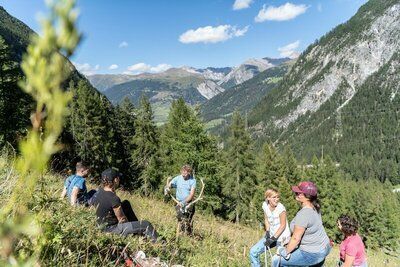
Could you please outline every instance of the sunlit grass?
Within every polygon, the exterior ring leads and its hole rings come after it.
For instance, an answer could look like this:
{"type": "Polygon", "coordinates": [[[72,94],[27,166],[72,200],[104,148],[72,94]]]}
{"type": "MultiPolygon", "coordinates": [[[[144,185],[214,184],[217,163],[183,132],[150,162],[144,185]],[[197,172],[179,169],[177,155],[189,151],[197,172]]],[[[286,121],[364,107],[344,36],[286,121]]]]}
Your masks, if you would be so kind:
{"type": "MultiPolygon", "coordinates": [[[[30,203],[31,211],[41,214],[46,242],[40,260],[43,266],[78,266],[82,265],[93,266],[115,266],[115,256],[112,252],[114,248],[120,252],[123,247],[129,243],[129,251],[134,252],[142,249],[146,254],[154,257],[158,256],[169,264],[182,264],[186,266],[249,266],[248,254],[251,247],[264,233],[257,226],[252,227],[234,224],[196,210],[194,229],[194,237],[181,236],[176,238],[176,221],[173,203],[153,197],[143,197],[137,194],[119,190],[118,194],[122,200],[129,199],[139,219],[147,220],[151,222],[166,241],[165,245],[158,244],[154,245],[141,238],[131,236],[126,238],[101,232],[96,227],[94,209],[82,208],[72,208],[65,200],[61,202],[58,198],[62,188],[64,177],[48,174],[37,187],[34,197],[34,203],[30,203]]],[[[0,157],[0,186],[2,190],[0,196],[0,203],[4,203],[11,191],[15,177],[15,173],[11,171],[10,158],[0,157]]],[[[369,266],[400,266],[400,260],[378,251],[367,251],[369,266]]],[[[335,266],[339,253],[337,244],[326,261],[326,266],[335,266]]],[[[29,251],[22,242],[17,249],[29,251]]],[[[97,185],[89,184],[88,188],[95,188],[97,185]]]]}

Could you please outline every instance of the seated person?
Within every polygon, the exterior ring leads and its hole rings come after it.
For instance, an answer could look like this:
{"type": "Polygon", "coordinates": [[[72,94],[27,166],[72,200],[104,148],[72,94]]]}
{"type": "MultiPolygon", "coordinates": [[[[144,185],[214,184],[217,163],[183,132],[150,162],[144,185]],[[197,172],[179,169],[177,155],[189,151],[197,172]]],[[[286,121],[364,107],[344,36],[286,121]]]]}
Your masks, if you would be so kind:
{"type": "Polygon", "coordinates": [[[143,235],[150,239],[153,243],[157,241],[158,235],[151,223],[147,221],[138,221],[128,201],[121,202],[120,198],[116,195],[115,190],[119,185],[120,177],[114,169],[110,168],[102,172],[102,182],[103,188],[99,189],[92,203],[96,207],[97,223],[101,226],[103,231],[122,235],[137,234],[143,235]]]}
{"type": "Polygon", "coordinates": [[[365,247],[363,242],[361,238],[357,232],[358,230],[358,222],[350,216],[346,215],[341,215],[337,221],[338,227],[343,234],[344,234],[344,238],[340,245],[340,266],[345,267],[350,267],[354,266],[361,267],[368,267],[366,256],[365,247]]]}
{"type": "Polygon", "coordinates": [[[86,163],[82,162],[78,162],[76,165],[76,174],[68,177],[65,182],[63,190],[60,197],[62,199],[67,195],[69,199],[72,206],[79,204],[88,205],[88,202],[92,196],[96,193],[96,190],[92,190],[88,192],[87,191],[85,178],[89,175],[90,169],[86,163]]]}
{"type": "Polygon", "coordinates": [[[262,205],[264,213],[265,219],[265,227],[266,233],[265,237],[261,238],[250,250],[250,261],[252,267],[258,267],[262,265],[259,258],[260,254],[264,253],[267,247],[272,248],[276,246],[281,246],[285,245],[285,242],[290,239],[290,232],[287,219],[286,210],[284,206],[280,201],[280,197],[278,191],[271,189],[267,189],[265,193],[265,200],[262,205]]]}
{"type": "Polygon", "coordinates": [[[287,246],[285,247],[278,247],[277,251],[278,255],[275,255],[272,259],[272,267],[289,266],[323,266],[325,260],[331,249],[330,242],[323,225],[321,214],[321,206],[318,199],[318,191],[316,185],[309,181],[303,181],[297,186],[293,186],[292,190],[295,194],[295,199],[301,206],[301,208],[293,219],[290,224],[290,228],[292,235],[287,246]]]}

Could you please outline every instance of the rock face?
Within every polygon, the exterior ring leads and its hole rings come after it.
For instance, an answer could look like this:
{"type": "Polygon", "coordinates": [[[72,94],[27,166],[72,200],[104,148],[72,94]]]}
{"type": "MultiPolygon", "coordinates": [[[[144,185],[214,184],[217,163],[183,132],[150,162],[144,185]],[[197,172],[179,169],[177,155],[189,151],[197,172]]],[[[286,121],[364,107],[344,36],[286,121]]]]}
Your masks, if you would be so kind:
{"type": "Polygon", "coordinates": [[[196,88],[202,96],[203,96],[207,99],[210,99],[222,92],[224,91],[224,89],[218,85],[218,84],[211,80],[206,80],[206,81],[198,85],[196,88]]]}
{"type": "Polygon", "coordinates": [[[308,48],[298,60],[279,88],[280,92],[261,102],[255,109],[253,114],[257,118],[251,123],[256,124],[261,122],[264,126],[285,129],[300,117],[308,112],[316,112],[325,103],[340,89],[343,96],[340,101],[335,103],[335,111],[342,109],[352,99],[358,88],[374,73],[390,60],[394,53],[400,49],[400,1],[384,1],[385,5],[380,1],[372,0],[362,7],[356,15],[346,23],[339,26],[316,43],[308,48]],[[274,104],[270,101],[274,97],[274,104]]]}
{"type": "MultiPolygon", "coordinates": [[[[217,84],[224,88],[229,88],[242,83],[252,78],[256,75],[265,70],[272,67],[277,66],[271,62],[267,57],[262,59],[250,59],[246,61],[242,64],[234,68],[224,77],[217,84]]],[[[281,63],[285,63],[284,59],[281,63]]]]}
{"type": "MultiPolygon", "coordinates": [[[[388,9],[383,15],[375,20],[368,29],[363,32],[358,41],[350,45],[343,47],[338,51],[333,46],[316,45],[300,62],[296,70],[299,72],[301,67],[309,62],[313,62],[315,65],[300,82],[289,89],[288,94],[292,95],[291,101],[301,100],[295,109],[285,116],[275,121],[275,126],[280,127],[286,127],[300,116],[304,114],[308,111],[314,112],[331,97],[343,82],[347,83],[346,90],[346,100],[337,108],[342,108],[354,95],[356,91],[356,87],[364,83],[367,78],[387,62],[400,47],[400,3],[388,9]],[[317,77],[321,77],[318,81],[314,82],[311,81],[317,77]]],[[[285,105],[290,101],[286,98],[275,105],[285,105]]],[[[351,35],[347,35],[346,38],[351,38],[351,35]]]]}

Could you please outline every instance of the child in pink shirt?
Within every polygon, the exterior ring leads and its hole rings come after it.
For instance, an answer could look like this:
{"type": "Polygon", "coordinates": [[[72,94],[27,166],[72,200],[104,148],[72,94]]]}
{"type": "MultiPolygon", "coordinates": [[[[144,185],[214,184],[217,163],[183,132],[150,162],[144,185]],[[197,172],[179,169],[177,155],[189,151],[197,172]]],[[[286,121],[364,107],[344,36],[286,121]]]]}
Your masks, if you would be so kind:
{"type": "Polygon", "coordinates": [[[343,267],[349,267],[353,266],[362,267],[367,267],[367,262],[366,258],[365,247],[361,238],[357,233],[358,225],[357,221],[347,215],[341,215],[338,220],[338,226],[341,231],[345,236],[344,240],[340,243],[340,261],[343,267]]]}

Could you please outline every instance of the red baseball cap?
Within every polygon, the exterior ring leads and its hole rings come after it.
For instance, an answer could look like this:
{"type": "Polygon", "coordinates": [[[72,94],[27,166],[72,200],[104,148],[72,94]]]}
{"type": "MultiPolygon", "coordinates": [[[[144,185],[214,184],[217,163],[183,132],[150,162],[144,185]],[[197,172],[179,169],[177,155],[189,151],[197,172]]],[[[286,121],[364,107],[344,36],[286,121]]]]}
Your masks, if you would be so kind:
{"type": "Polygon", "coordinates": [[[317,196],[318,191],[316,186],[313,182],[309,181],[303,181],[298,184],[298,186],[292,186],[292,190],[293,192],[306,194],[312,196],[317,196]]]}

